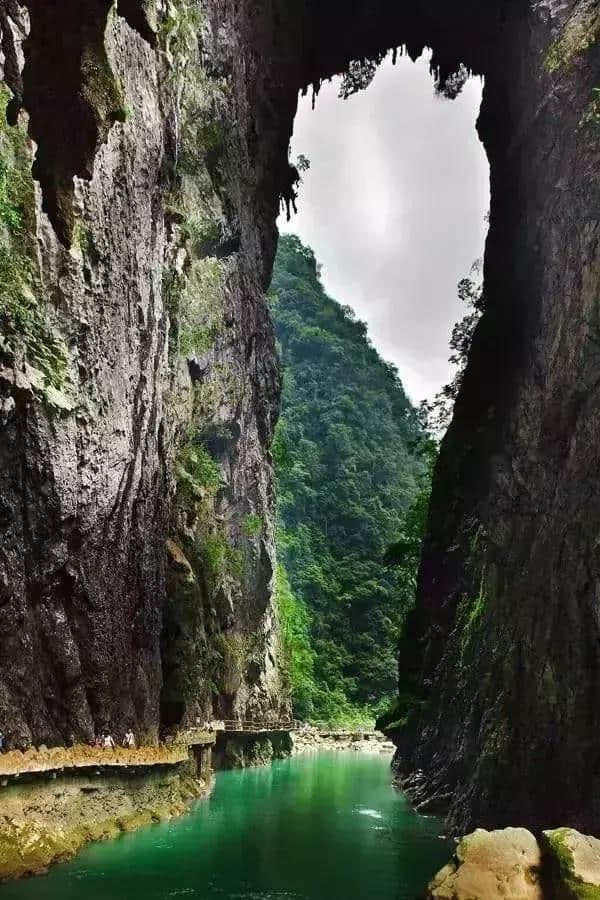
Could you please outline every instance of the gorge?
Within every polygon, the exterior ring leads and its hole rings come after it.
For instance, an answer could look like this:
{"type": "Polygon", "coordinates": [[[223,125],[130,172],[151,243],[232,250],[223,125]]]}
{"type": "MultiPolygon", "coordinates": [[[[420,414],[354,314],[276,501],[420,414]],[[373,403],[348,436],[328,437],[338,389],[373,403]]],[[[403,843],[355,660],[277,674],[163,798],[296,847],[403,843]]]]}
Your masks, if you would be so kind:
{"type": "Polygon", "coordinates": [[[598,302],[600,279],[600,14],[596,0],[413,1],[409,3],[265,0],[0,0],[2,71],[0,155],[0,725],[10,750],[86,744],[107,727],[119,737],[131,726],[144,746],[217,720],[285,721],[291,704],[281,676],[282,645],[273,593],[275,505],[272,446],[282,386],[267,298],[276,249],[278,204],[294,205],[298,173],[287,154],[299,92],[345,71],[360,86],[390,49],[416,56],[428,46],[439,90],[451,91],[462,66],[486,79],[478,127],[491,167],[490,226],[484,262],[484,306],[455,410],[435,471],[415,607],[401,640],[398,702],[382,723],[397,745],[395,768],[409,796],[425,809],[442,813],[457,834],[479,825],[600,829],[600,673],[598,601],[598,302]]]}

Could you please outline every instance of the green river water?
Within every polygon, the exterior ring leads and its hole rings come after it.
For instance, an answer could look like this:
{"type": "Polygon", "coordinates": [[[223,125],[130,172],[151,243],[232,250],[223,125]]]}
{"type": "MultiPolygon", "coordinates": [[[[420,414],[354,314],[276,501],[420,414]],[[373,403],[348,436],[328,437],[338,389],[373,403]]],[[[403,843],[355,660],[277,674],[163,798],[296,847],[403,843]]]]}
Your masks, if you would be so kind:
{"type": "Polygon", "coordinates": [[[431,877],[449,858],[452,844],[440,837],[442,827],[437,819],[418,816],[391,786],[389,756],[341,752],[313,754],[273,763],[270,767],[218,773],[212,797],[198,803],[189,816],[104,843],[91,845],[72,862],[52,869],[48,875],[1,886],[0,900],[165,900],[172,897],[202,900],[413,900],[431,877]]]}

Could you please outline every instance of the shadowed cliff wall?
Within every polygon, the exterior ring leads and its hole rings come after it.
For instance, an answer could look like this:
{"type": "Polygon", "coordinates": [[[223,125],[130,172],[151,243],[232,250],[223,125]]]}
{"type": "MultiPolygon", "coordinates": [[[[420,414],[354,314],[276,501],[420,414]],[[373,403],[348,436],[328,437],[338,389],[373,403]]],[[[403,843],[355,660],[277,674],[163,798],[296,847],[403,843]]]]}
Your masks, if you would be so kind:
{"type": "MultiPolygon", "coordinates": [[[[140,740],[217,715],[258,717],[285,709],[277,672],[278,639],[271,594],[273,566],[272,489],[268,447],[277,410],[279,383],[271,326],[261,297],[266,274],[253,254],[241,265],[240,219],[244,214],[242,197],[224,189],[236,102],[227,73],[204,50],[210,31],[200,4],[183,1],[169,4],[49,3],[32,0],[25,7],[11,1],[0,4],[5,83],[0,131],[1,432],[0,437],[0,724],[11,746],[88,739],[105,724],[118,736],[132,722],[140,740]],[[260,530],[243,527],[248,516],[261,519],[260,530]]],[[[248,153],[241,138],[231,155],[248,153]]]]}
{"type": "Polygon", "coordinates": [[[215,17],[235,22],[237,66],[256,119],[254,165],[259,175],[254,205],[255,226],[270,252],[276,196],[290,187],[285,158],[297,90],[346,68],[351,59],[376,59],[390,47],[404,44],[412,55],[428,45],[434,49],[433,67],[441,82],[462,63],[487,79],[478,129],[490,159],[492,200],[485,264],[485,312],[478,328],[453,423],[443,445],[436,476],[416,607],[400,657],[400,688],[417,699],[393,733],[399,748],[395,765],[416,800],[447,812],[456,829],[482,823],[573,824],[596,828],[600,820],[598,715],[600,675],[596,543],[598,528],[597,304],[599,295],[600,29],[597,4],[583,0],[560,3],[515,1],[491,3],[336,4],[213,4],[215,17]]]}

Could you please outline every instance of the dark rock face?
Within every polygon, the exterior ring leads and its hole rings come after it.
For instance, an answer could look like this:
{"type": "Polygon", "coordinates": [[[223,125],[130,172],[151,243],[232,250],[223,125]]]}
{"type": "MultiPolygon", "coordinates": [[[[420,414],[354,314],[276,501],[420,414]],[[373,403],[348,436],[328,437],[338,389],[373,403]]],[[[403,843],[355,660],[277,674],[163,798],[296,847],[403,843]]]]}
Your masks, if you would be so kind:
{"type": "MultiPolygon", "coordinates": [[[[7,340],[3,340],[0,517],[0,713],[11,740],[59,741],[109,721],[118,728],[131,718],[146,732],[209,715],[278,712],[276,619],[272,604],[272,483],[268,447],[276,415],[279,379],[264,298],[274,256],[278,198],[293,200],[294,174],[286,158],[298,90],[346,68],[350,62],[404,45],[413,56],[429,44],[441,82],[463,63],[487,79],[479,128],[491,162],[492,210],[485,266],[486,311],[476,334],[465,382],[438,467],[416,611],[401,658],[401,683],[418,694],[420,712],[396,735],[398,771],[412,779],[414,797],[450,806],[452,822],[598,823],[598,643],[596,538],[600,525],[596,485],[596,328],[599,275],[599,27],[597,4],[591,0],[410,3],[262,0],[153,3],[121,2],[116,15],[101,2],[61,5],[62,45],[83,48],[87,64],[72,63],[50,126],[44,117],[43,90],[57,75],[42,39],[53,4],[28,1],[31,24],[23,69],[20,42],[29,30],[24,8],[7,0],[0,3],[5,76],[13,95],[9,118],[22,103],[38,148],[33,214],[22,212],[23,230],[4,221],[5,241],[27,260],[13,279],[30,291],[11,290],[7,340]],[[111,70],[99,100],[93,89],[107,68],[111,70]],[[244,526],[249,516],[262,519],[259,533],[244,526]],[[77,132],[66,148],[67,113],[77,132]],[[218,464],[222,484],[215,484],[211,460],[218,464]]],[[[23,152],[2,129],[5,157],[24,171],[23,152]]]]}
{"type": "MultiPolygon", "coordinates": [[[[3,326],[8,332],[1,372],[4,417],[0,444],[2,520],[0,682],[0,718],[11,743],[60,742],[72,735],[89,738],[104,721],[120,728],[130,719],[142,731],[156,731],[160,667],[158,640],[164,579],[165,498],[164,393],[168,380],[166,349],[168,322],[161,299],[161,276],[166,238],[163,217],[155,215],[161,204],[160,172],[164,159],[163,115],[156,87],[159,75],[157,60],[146,42],[115,15],[106,29],[106,49],[131,101],[132,120],[112,129],[96,155],[91,180],[74,180],[79,238],[67,250],[39,208],[39,192],[31,196],[31,208],[20,210],[17,228],[3,221],[3,288],[8,292],[5,254],[23,254],[22,270],[14,273],[13,305],[3,296],[3,326]],[[51,347],[51,335],[62,357],[52,368],[52,353],[35,350],[38,342],[51,347]],[[27,331],[30,317],[37,325],[32,335],[27,331]],[[24,248],[21,230],[31,233],[24,248]]],[[[10,142],[19,140],[17,129],[2,126],[3,158],[14,180],[27,177],[25,165],[12,165],[10,142]]],[[[23,33],[28,29],[25,11],[17,18],[23,33]]],[[[30,152],[22,124],[21,153],[30,152]]],[[[61,123],[63,133],[72,126],[69,118],[61,123]]]]}
{"type": "Polygon", "coordinates": [[[437,470],[416,609],[400,659],[400,685],[413,687],[426,705],[397,738],[397,771],[408,777],[416,801],[450,810],[450,820],[458,830],[476,823],[546,825],[570,823],[594,831],[600,825],[599,652],[597,535],[600,512],[597,493],[597,308],[600,280],[600,150],[597,87],[600,82],[600,21],[597,3],[537,3],[517,17],[502,45],[504,65],[488,75],[479,127],[491,163],[492,209],[485,264],[486,311],[475,336],[467,374],[437,470]]]}
{"type": "Polygon", "coordinates": [[[213,753],[213,762],[216,770],[254,767],[269,764],[275,759],[282,759],[292,756],[293,742],[291,736],[288,732],[276,732],[265,732],[261,734],[241,733],[234,734],[222,732],[217,735],[217,741],[213,753]]]}
{"type": "MultiPolygon", "coordinates": [[[[600,27],[597,4],[584,0],[561,3],[413,4],[390,8],[383,4],[307,4],[302,14],[285,3],[236,7],[235,31],[240,80],[255,116],[255,227],[268,248],[273,209],[266,201],[290,187],[284,161],[296,89],[346,68],[350,59],[375,58],[391,46],[404,44],[412,54],[432,45],[441,82],[462,63],[487,78],[479,127],[491,164],[492,205],[485,265],[486,310],[475,337],[466,378],[437,471],[417,604],[400,658],[401,687],[417,694],[416,712],[394,736],[398,744],[397,767],[417,801],[448,810],[456,828],[476,823],[557,823],[569,821],[591,828],[599,826],[600,806],[597,800],[599,673],[595,546],[600,507],[596,499],[596,308],[599,280],[599,141],[600,27]]],[[[228,4],[214,3],[218,19],[233,15],[228,4]]]]}
{"type": "Polygon", "coordinates": [[[210,38],[196,4],[172,3],[171,15],[156,8],[157,32],[151,42],[128,3],[122,16],[99,5],[29,3],[27,8],[6,1],[0,14],[9,117],[23,104],[18,126],[1,125],[0,155],[12,186],[3,190],[0,261],[2,337],[0,376],[2,416],[0,494],[0,722],[11,746],[89,738],[105,724],[118,734],[131,722],[140,736],[152,740],[160,730],[216,714],[275,715],[287,705],[278,684],[276,620],[271,597],[273,562],[271,470],[267,451],[277,410],[279,380],[271,327],[261,298],[267,270],[253,255],[243,259],[227,236],[239,232],[239,203],[220,187],[228,163],[218,141],[235,106],[228,87],[202,65],[199,37],[210,38]],[[180,454],[191,444],[200,447],[218,474],[212,506],[199,510],[208,489],[201,478],[186,494],[180,454]],[[205,256],[203,233],[216,234],[222,258],[205,256]],[[245,535],[242,523],[249,513],[262,518],[261,534],[245,535]],[[195,382],[191,361],[205,356],[203,384],[195,382]],[[26,134],[28,112],[30,133],[39,145],[31,181],[32,147],[26,134]],[[58,29],[57,44],[45,39],[51,20],[58,29]],[[177,590],[183,565],[187,595],[177,590]],[[187,121],[202,129],[202,134],[184,132],[187,121]],[[116,93],[123,108],[113,116],[116,93]],[[168,700],[176,684],[177,706],[168,700]]]}

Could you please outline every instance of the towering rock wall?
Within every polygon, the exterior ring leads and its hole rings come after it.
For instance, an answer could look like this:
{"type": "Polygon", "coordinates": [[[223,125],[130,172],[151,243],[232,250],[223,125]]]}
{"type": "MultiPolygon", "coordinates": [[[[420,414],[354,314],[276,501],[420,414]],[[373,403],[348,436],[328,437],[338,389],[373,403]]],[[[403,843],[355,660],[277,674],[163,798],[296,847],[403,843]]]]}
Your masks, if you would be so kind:
{"type": "Polygon", "coordinates": [[[401,694],[416,692],[416,701],[399,711],[398,768],[409,779],[416,799],[449,811],[457,829],[475,823],[580,824],[593,831],[600,826],[600,636],[597,539],[600,523],[598,484],[598,305],[600,291],[600,15],[596,2],[527,4],[499,43],[503,61],[488,73],[479,129],[491,163],[492,208],[485,262],[485,312],[474,339],[465,381],[437,468],[416,609],[400,655],[401,694]]]}
{"type": "Polygon", "coordinates": [[[243,140],[225,147],[236,114],[234,93],[228,75],[208,66],[209,25],[196,2],[94,4],[5,1],[0,4],[4,80],[0,140],[0,388],[2,419],[0,439],[0,726],[13,745],[89,738],[105,724],[118,733],[129,723],[150,740],[164,727],[217,715],[277,715],[283,705],[276,674],[277,638],[271,591],[273,560],[271,475],[268,448],[276,412],[279,385],[272,334],[261,299],[266,276],[255,254],[243,255],[241,228],[243,197],[226,190],[228,159],[244,152],[243,140]]]}
{"type": "Polygon", "coordinates": [[[416,800],[447,811],[456,828],[478,823],[575,824],[595,829],[600,819],[598,722],[600,671],[596,557],[600,507],[597,496],[597,306],[599,294],[600,180],[600,25],[597,3],[586,0],[441,4],[433,0],[392,6],[382,3],[232,4],[214,1],[219,20],[232,22],[237,41],[236,62],[256,123],[253,163],[259,189],[253,201],[256,230],[269,247],[270,197],[289,188],[290,176],[284,162],[297,90],[347,68],[352,60],[378,61],[390,47],[403,46],[414,56],[426,45],[433,47],[433,69],[441,84],[463,64],[486,79],[479,129],[491,163],[492,202],[485,265],[485,312],[477,331],[454,422],[443,445],[435,483],[417,602],[400,656],[400,702],[393,731],[399,748],[396,761],[416,800]]]}

